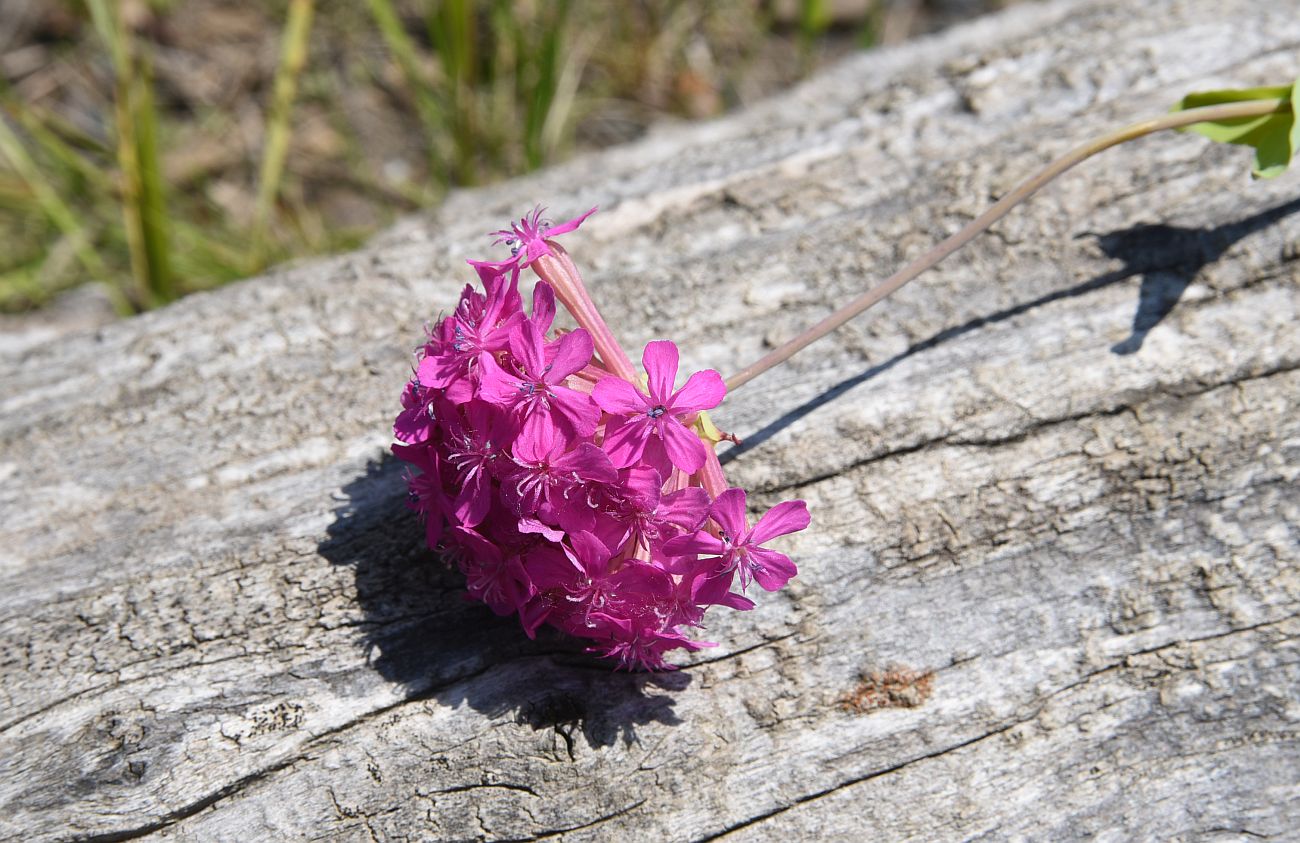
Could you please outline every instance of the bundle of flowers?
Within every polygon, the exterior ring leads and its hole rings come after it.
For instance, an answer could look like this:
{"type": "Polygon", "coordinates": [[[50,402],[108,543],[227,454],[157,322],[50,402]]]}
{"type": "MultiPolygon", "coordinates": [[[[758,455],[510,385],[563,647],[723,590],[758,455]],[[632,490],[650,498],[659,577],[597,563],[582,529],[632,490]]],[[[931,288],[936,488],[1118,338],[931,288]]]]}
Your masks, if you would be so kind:
{"type": "MultiPolygon", "coordinates": [[[[508,261],[469,261],[478,271],[483,290],[467,286],[454,313],[438,322],[417,354],[417,372],[403,393],[393,452],[420,470],[410,478],[410,504],[426,521],[429,546],[439,548],[466,574],[469,593],[502,615],[517,614],[530,637],[545,623],[594,642],[592,649],[628,667],[664,668],[666,651],[712,646],[686,636],[713,604],[746,611],[755,605],[745,595],[752,582],[769,591],[781,589],[797,572],[789,557],[763,545],[810,524],[804,501],[781,502],[751,525],[744,490],[728,486],[713,448],[724,439],[707,416],[727,393],[723,379],[712,370],[693,373],[678,387],[678,348],[666,339],[647,344],[639,373],[600,316],[571,258],[552,238],[577,229],[594,210],[557,226],[543,222],[540,209],[495,236],[512,251],[508,261]],[[568,333],[552,329],[558,300],[581,327],[568,333]],[[527,313],[518,288],[525,269],[537,275],[527,313]]],[[[729,379],[733,387],[745,383],[857,316],[966,244],[1051,180],[1099,151],[1162,129],[1187,127],[1217,140],[1256,147],[1256,177],[1276,177],[1290,163],[1300,98],[1300,82],[1286,86],[1192,93],[1171,114],[1118,129],[1071,150],[1030,177],[948,238],[729,379]]]]}
{"type": "Polygon", "coordinates": [[[673,342],[659,339],[645,346],[639,373],[600,317],[569,255],[552,238],[575,229],[595,210],[557,226],[546,224],[539,209],[496,237],[512,250],[508,261],[472,262],[482,287],[466,286],[456,309],[431,328],[401,398],[403,409],[396,419],[394,453],[419,471],[409,477],[410,504],[425,521],[428,542],[465,574],[469,594],[501,615],[517,614],[530,638],[544,623],[593,642],[591,649],[629,668],[664,669],[666,651],[712,646],[688,637],[687,629],[700,626],[708,606],[747,610],[755,605],[744,593],[753,583],[770,592],[782,588],[797,572],[789,556],[764,546],[774,538],[804,529],[810,520],[804,501],[781,502],[751,525],[744,490],[728,487],[714,449],[723,438],[707,416],[726,396],[724,380],[713,370],[692,373],[678,386],[679,351],[673,342]],[[553,328],[558,299],[580,327],[567,333],[553,328]],[[527,312],[518,286],[524,270],[537,275],[527,312]]]}

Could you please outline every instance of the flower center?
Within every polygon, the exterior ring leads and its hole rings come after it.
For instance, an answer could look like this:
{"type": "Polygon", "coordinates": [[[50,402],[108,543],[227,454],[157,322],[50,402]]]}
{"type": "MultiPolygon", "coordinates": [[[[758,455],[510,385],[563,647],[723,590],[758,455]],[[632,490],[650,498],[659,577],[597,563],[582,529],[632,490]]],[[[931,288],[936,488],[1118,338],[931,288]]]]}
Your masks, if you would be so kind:
{"type": "Polygon", "coordinates": [[[657,405],[647,411],[647,416],[652,419],[657,419],[664,415],[666,411],[665,407],[661,405],[657,405]]]}

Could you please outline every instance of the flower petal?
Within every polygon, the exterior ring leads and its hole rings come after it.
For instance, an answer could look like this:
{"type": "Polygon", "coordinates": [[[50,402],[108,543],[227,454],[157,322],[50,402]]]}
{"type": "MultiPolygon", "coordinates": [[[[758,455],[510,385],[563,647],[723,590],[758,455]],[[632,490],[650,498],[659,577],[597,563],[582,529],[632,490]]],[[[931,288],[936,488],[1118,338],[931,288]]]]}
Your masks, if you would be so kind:
{"type": "Polygon", "coordinates": [[[788,556],[773,550],[762,548],[751,548],[746,562],[751,578],[767,591],[777,591],[797,574],[797,568],[788,556]]]}
{"type": "Polygon", "coordinates": [[[589,437],[594,433],[599,422],[600,412],[590,396],[564,386],[554,386],[550,388],[552,410],[569,423],[580,437],[589,437]]]}
{"type": "Polygon", "coordinates": [[[444,398],[452,404],[459,406],[470,402],[475,396],[475,386],[469,378],[459,378],[449,383],[444,392],[444,398]]]}
{"type": "Polygon", "coordinates": [[[586,366],[592,360],[593,344],[591,336],[585,329],[579,328],[561,337],[548,350],[549,354],[543,379],[550,384],[560,384],[565,378],[586,366]]]}
{"type": "Polygon", "coordinates": [[[499,548],[476,531],[465,527],[455,527],[451,532],[454,539],[469,555],[475,563],[489,565],[500,564],[503,560],[503,556],[499,548]]]}
{"type": "Polygon", "coordinates": [[[593,388],[592,397],[603,411],[616,415],[630,415],[644,412],[649,409],[649,402],[647,397],[626,380],[612,375],[598,381],[593,388]]]}
{"type": "MultiPolygon", "coordinates": [[[[668,475],[675,470],[666,452],[663,440],[657,435],[649,435],[646,441],[645,448],[640,457],[641,462],[657,470],[662,475],[668,475]]],[[[649,425],[647,429],[653,433],[654,427],[649,425]]]]}
{"type": "Polygon", "coordinates": [[[627,469],[620,477],[621,483],[625,496],[648,510],[652,510],[660,501],[663,481],[659,473],[651,467],[641,465],[627,469]]]}
{"type": "Polygon", "coordinates": [[[425,473],[438,473],[438,466],[434,459],[434,453],[428,445],[421,444],[411,445],[394,444],[390,446],[392,453],[400,460],[416,465],[425,473]]]}
{"type": "Polygon", "coordinates": [[[514,456],[519,461],[530,464],[537,464],[550,461],[562,453],[565,442],[549,414],[544,412],[533,412],[525,419],[513,447],[514,456]]]}
{"type": "Polygon", "coordinates": [[[649,392],[652,404],[666,404],[672,396],[679,364],[679,353],[675,343],[665,340],[649,342],[644,349],[642,361],[648,378],[649,392]]]}
{"type": "Polygon", "coordinates": [[[604,575],[609,562],[610,552],[594,535],[588,532],[578,532],[569,536],[572,553],[572,559],[590,576],[594,578],[604,575]]]}
{"type": "Polygon", "coordinates": [[[570,232],[577,229],[586,219],[598,210],[598,206],[593,206],[590,210],[578,217],[571,219],[556,226],[546,229],[541,232],[541,237],[545,238],[549,238],[570,232]]]}
{"type": "Polygon", "coordinates": [[[645,450],[651,427],[646,422],[637,419],[617,418],[607,423],[604,442],[602,446],[615,466],[621,468],[635,464],[645,450]]]}
{"type": "Polygon", "coordinates": [[[617,482],[618,476],[606,452],[588,442],[583,442],[574,450],[551,461],[552,467],[558,471],[571,472],[583,480],[610,483],[617,482]]]}
{"type": "Polygon", "coordinates": [[[525,373],[532,377],[539,377],[546,365],[543,338],[533,323],[525,320],[510,333],[509,346],[511,353],[516,359],[525,373]]]}
{"type": "Polygon", "coordinates": [[[513,332],[518,325],[527,320],[522,312],[518,311],[508,315],[496,328],[484,328],[481,332],[481,346],[484,351],[493,353],[506,350],[513,332]]]}
{"type": "Polygon", "coordinates": [[[552,487],[548,495],[548,505],[563,531],[569,535],[584,532],[589,532],[596,526],[596,511],[586,503],[584,496],[578,495],[575,500],[567,498],[556,487],[552,487]]]}
{"type": "Polygon", "coordinates": [[[468,260],[469,265],[474,267],[485,290],[491,290],[494,284],[511,270],[510,261],[502,262],[493,262],[468,260]]]}
{"type": "Polygon", "coordinates": [[[491,355],[482,355],[480,359],[480,380],[478,396],[483,401],[503,407],[511,407],[518,402],[521,395],[520,387],[521,381],[518,376],[506,372],[491,355]]]}
{"type": "Polygon", "coordinates": [[[540,549],[529,559],[528,572],[532,584],[540,591],[559,588],[569,591],[575,590],[583,571],[576,561],[567,554],[551,548],[540,549]]]}
{"type": "Polygon", "coordinates": [[[521,261],[521,256],[516,255],[506,260],[497,262],[471,260],[467,260],[468,264],[474,267],[486,284],[486,279],[507,271],[517,269],[521,261]]]}
{"type": "Polygon", "coordinates": [[[714,521],[718,523],[733,541],[740,539],[748,529],[746,517],[746,494],[744,490],[739,488],[729,488],[717,496],[710,510],[710,515],[714,521]]]}
{"type": "Polygon", "coordinates": [[[774,538],[803,530],[810,524],[810,517],[805,500],[796,500],[779,503],[763,515],[752,529],[748,538],[749,543],[753,545],[764,544],[774,538]]]}
{"type": "Polygon", "coordinates": [[[476,527],[484,520],[490,508],[492,487],[489,476],[484,472],[480,471],[462,487],[455,501],[454,515],[463,527],[476,527]]]}
{"type": "Polygon", "coordinates": [[[401,442],[408,445],[423,443],[429,439],[434,429],[434,424],[427,411],[421,406],[416,406],[401,412],[395,420],[394,429],[394,436],[401,442]]]}
{"type": "Polygon", "coordinates": [[[663,497],[660,505],[656,511],[656,516],[666,522],[687,530],[695,530],[701,527],[707,516],[709,504],[707,493],[701,487],[688,487],[669,494],[663,497]]]}
{"type": "Polygon", "coordinates": [[[550,328],[553,322],[556,311],[554,291],[551,285],[543,281],[539,281],[535,287],[533,295],[532,320],[539,331],[544,335],[550,328]]]}
{"type": "Polygon", "coordinates": [[[525,634],[531,639],[535,639],[537,629],[547,620],[554,608],[553,602],[541,596],[536,596],[519,609],[520,620],[525,634]]]}
{"type": "MultiPolygon", "coordinates": [[[[564,531],[547,525],[535,518],[520,518],[518,524],[519,531],[523,534],[535,534],[540,535],[552,542],[560,542],[564,537],[564,531]]],[[[534,571],[533,573],[533,579],[537,579],[534,571]]]]}
{"type": "Polygon", "coordinates": [[[525,258],[520,264],[524,266],[529,266],[540,257],[547,256],[553,254],[549,246],[544,240],[538,237],[527,239],[520,254],[525,258]]]}
{"type": "Polygon", "coordinates": [[[466,358],[450,349],[444,349],[435,354],[424,357],[419,364],[417,372],[417,377],[421,386],[428,388],[444,388],[452,381],[464,375],[466,358]]]}
{"type": "Polygon", "coordinates": [[[692,474],[700,470],[706,460],[707,454],[705,445],[696,434],[675,419],[670,419],[662,426],[663,442],[669,458],[673,465],[688,474],[692,474]]]}
{"type": "Polygon", "coordinates": [[[751,600],[740,593],[728,591],[722,598],[713,604],[741,611],[752,610],[756,604],[751,600]]]}
{"type": "Polygon", "coordinates": [[[721,540],[704,530],[700,530],[693,533],[675,537],[666,542],[662,548],[664,554],[669,557],[696,555],[721,556],[725,551],[725,545],[721,540]]]}
{"type": "Polygon", "coordinates": [[[486,295],[485,309],[480,324],[483,328],[490,328],[500,320],[503,312],[511,316],[521,313],[521,298],[518,291],[519,268],[515,267],[507,273],[503,271],[490,277],[485,277],[482,267],[476,267],[484,284],[486,295]]]}
{"type": "Polygon", "coordinates": [[[713,370],[704,370],[692,374],[684,386],[673,395],[668,405],[670,410],[677,414],[712,409],[721,403],[726,393],[725,383],[719,373],[713,370]]]}
{"type": "Polygon", "coordinates": [[[704,605],[721,605],[740,610],[750,610],[756,605],[749,599],[738,593],[729,591],[734,578],[734,568],[719,572],[698,574],[691,585],[691,595],[694,602],[704,605]]]}

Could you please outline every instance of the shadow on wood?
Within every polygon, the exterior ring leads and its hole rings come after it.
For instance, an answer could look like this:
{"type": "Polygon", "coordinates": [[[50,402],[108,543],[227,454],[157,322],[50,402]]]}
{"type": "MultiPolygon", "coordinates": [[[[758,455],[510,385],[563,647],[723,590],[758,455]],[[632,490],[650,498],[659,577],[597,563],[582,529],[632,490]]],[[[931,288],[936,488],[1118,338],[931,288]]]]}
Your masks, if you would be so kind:
{"type": "Polygon", "coordinates": [[[491,718],[514,712],[516,721],[539,729],[554,729],[571,755],[573,734],[580,734],[592,748],[635,739],[635,726],[650,722],[677,725],[671,693],[688,687],[689,673],[634,674],[614,672],[610,663],[584,653],[583,643],[544,626],[535,641],[527,639],[515,618],[496,617],[485,605],[467,598],[462,575],[425,546],[425,530],[406,506],[406,466],[387,454],[344,487],[345,500],[318,551],[333,564],[353,567],[358,602],[364,613],[362,642],[369,662],[385,679],[403,686],[410,699],[434,699],[451,707],[464,703],[491,718]],[[467,681],[495,673],[499,681],[467,681]]]}
{"type": "Polygon", "coordinates": [[[1170,314],[1193,279],[1207,266],[1218,260],[1233,244],[1300,210],[1300,198],[1274,207],[1233,223],[1202,229],[1157,224],[1135,226],[1095,236],[1104,255],[1123,261],[1125,266],[1082,283],[964,323],[939,332],[887,360],[835,385],[750,435],[719,457],[723,465],[771,439],[774,435],[861,384],[867,382],[909,358],[988,325],[999,323],[1053,302],[1080,297],[1140,275],[1142,279],[1131,336],[1111,347],[1113,353],[1124,355],[1136,353],[1151,330],[1170,314]]]}
{"type": "Polygon", "coordinates": [[[1137,353],[1150,331],[1172,312],[1188,286],[1205,267],[1219,260],[1230,247],[1248,235],[1267,228],[1300,209],[1299,199],[1263,211],[1238,222],[1205,229],[1174,226],[1162,224],[1140,225],[1098,236],[1098,245],[1106,255],[1124,261],[1123,276],[1142,275],[1138,306],[1130,336],[1111,348],[1114,353],[1124,355],[1137,353]]]}

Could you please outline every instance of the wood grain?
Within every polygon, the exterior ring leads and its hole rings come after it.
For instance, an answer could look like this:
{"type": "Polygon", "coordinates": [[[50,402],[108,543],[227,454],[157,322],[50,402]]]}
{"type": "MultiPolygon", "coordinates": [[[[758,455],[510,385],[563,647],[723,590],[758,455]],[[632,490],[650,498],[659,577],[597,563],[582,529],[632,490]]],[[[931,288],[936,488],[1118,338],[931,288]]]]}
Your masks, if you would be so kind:
{"type": "Polygon", "coordinates": [[[733,371],[956,227],[1052,155],[1109,127],[1164,110],[1188,90],[1293,79],[1300,21],[1281,4],[1254,0],[1035,3],[922,42],[860,56],[759,107],[706,125],[665,127],[644,140],[500,186],[459,194],[432,216],[408,220],[357,253],[296,266],[91,332],[0,355],[0,837],[28,840],[511,839],[1241,839],[1291,835],[1300,824],[1300,358],[1297,176],[1250,184],[1249,153],[1181,134],[1151,138],[1084,165],[942,267],[830,339],[729,397],[716,420],[745,439],[725,468],[762,506],[793,495],[809,500],[815,525],[788,545],[802,574],[752,613],[711,613],[707,637],[721,643],[665,675],[613,673],[556,635],[529,642],[514,624],[462,599],[461,585],[421,544],[422,530],[404,510],[401,468],[385,457],[389,427],[421,330],[470,278],[462,258],[488,253],[484,232],[544,201],[561,217],[600,203],[603,211],[568,239],[608,320],[629,347],[672,336],[690,365],[733,371]]]}

